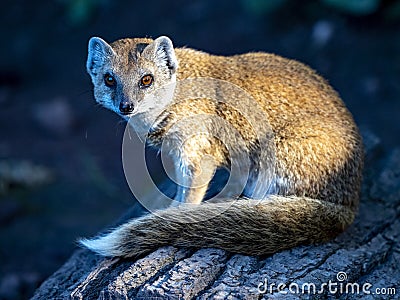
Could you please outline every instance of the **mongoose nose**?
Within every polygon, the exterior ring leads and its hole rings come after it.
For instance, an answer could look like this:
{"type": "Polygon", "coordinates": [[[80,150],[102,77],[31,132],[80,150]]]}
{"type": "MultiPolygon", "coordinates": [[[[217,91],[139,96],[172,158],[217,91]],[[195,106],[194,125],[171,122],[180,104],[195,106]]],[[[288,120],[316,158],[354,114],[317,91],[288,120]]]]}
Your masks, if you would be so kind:
{"type": "Polygon", "coordinates": [[[119,106],[119,109],[122,114],[127,114],[131,113],[134,109],[134,104],[130,102],[121,102],[119,106]]]}

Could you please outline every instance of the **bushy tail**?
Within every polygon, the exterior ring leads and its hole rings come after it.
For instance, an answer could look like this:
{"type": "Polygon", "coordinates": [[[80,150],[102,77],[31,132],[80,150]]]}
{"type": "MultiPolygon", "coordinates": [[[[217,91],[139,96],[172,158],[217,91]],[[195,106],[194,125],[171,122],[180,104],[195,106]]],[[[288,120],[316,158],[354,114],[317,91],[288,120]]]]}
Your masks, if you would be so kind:
{"type": "Polygon", "coordinates": [[[213,203],[206,203],[195,206],[182,206],[168,208],[155,214],[150,214],[140,218],[132,220],[109,233],[91,240],[80,240],[82,245],[99,254],[106,256],[134,257],[148,252],[160,246],[169,245],[187,247],[215,247],[238,253],[257,255],[271,254],[298,245],[325,241],[334,237],[345,229],[354,220],[354,213],[351,208],[333,203],[302,197],[293,197],[271,196],[263,201],[247,200],[238,200],[229,202],[213,203]]]}

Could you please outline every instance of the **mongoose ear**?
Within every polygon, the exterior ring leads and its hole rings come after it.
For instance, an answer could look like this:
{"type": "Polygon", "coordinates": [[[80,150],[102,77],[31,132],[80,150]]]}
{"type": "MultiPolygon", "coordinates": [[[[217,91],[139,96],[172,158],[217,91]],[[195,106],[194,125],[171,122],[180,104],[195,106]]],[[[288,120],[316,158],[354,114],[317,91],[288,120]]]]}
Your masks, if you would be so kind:
{"type": "Polygon", "coordinates": [[[98,37],[93,37],[89,40],[88,49],[88,56],[86,65],[87,71],[90,75],[97,75],[97,71],[105,62],[110,56],[114,55],[114,52],[110,45],[102,39],[98,37]]]}
{"type": "Polygon", "coordinates": [[[171,71],[171,75],[175,73],[178,67],[178,62],[176,58],[174,49],[172,41],[166,36],[161,36],[154,40],[150,45],[145,48],[143,52],[143,56],[147,57],[152,60],[156,62],[159,67],[166,67],[171,71]]]}

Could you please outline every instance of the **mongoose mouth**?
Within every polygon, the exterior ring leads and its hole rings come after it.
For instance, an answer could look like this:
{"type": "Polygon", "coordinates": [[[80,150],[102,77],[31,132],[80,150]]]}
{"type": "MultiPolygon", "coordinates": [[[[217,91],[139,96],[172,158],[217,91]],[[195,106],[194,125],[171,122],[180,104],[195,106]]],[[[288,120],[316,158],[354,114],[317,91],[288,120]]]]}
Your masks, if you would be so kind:
{"type": "Polygon", "coordinates": [[[128,116],[132,114],[131,112],[120,112],[120,114],[124,116],[128,116]]]}

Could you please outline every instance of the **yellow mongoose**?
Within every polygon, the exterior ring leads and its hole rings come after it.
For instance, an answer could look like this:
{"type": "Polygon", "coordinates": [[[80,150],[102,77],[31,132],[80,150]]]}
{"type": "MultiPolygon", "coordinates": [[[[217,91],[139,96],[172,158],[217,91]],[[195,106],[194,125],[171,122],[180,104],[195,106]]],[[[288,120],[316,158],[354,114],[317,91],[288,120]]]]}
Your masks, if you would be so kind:
{"type": "Polygon", "coordinates": [[[182,186],[178,188],[175,200],[182,204],[132,220],[109,233],[91,240],[80,240],[84,246],[104,256],[136,257],[162,245],[190,247],[215,247],[238,253],[257,255],[269,254],[301,244],[321,242],[333,238],[352,223],[358,207],[363,161],[362,141],[352,117],[337,94],[326,81],[302,63],[266,53],[251,53],[226,57],[213,55],[187,48],[175,48],[168,37],[163,36],[154,40],[146,38],[122,39],[110,44],[97,37],[90,38],[87,68],[93,82],[96,101],[125,118],[134,120],[135,130],[145,135],[149,144],[158,148],[169,135],[180,147],[169,145],[182,186]],[[249,159],[249,170],[242,193],[224,201],[202,203],[208,185],[218,167],[230,168],[233,160],[229,155],[238,156],[244,153],[249,159]],[[253,105],[242,105],[239,89],[254,99],[253,105]],[[212,120],[216,116],[234,129],[230,133],[212,120]],[[182,119],[201,116],[200,121],[179,125],[182,119]],[[221,212],[211,218],[203,218],[217,211],[221,212]],[[166,85],[172,87],[172,93],[165,90],[166,85]],[[200,128],[201,134],[193,135],[200,128]],[[190,83],[178,86],[186,80],[190,83]]]}

